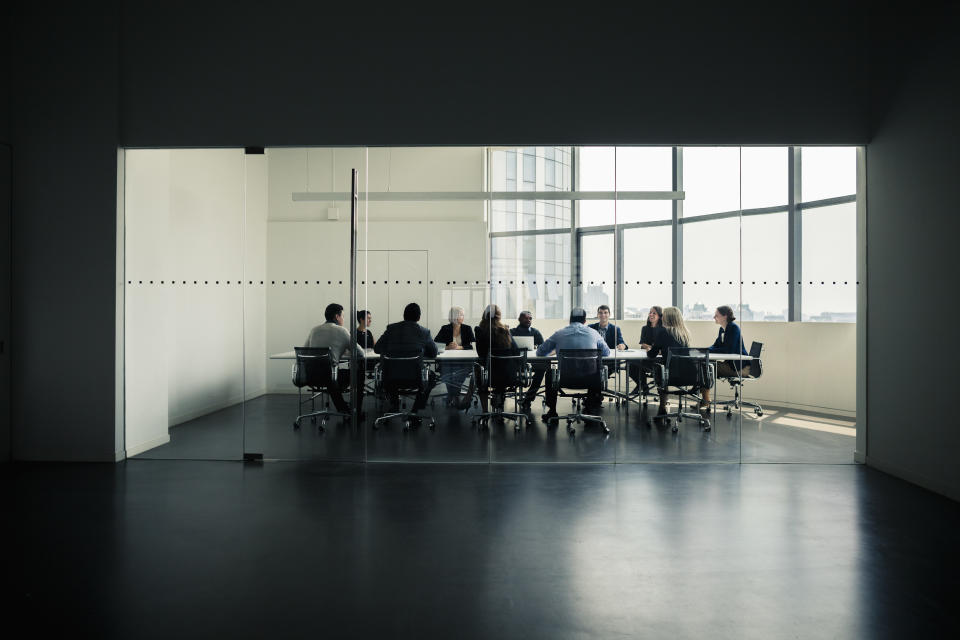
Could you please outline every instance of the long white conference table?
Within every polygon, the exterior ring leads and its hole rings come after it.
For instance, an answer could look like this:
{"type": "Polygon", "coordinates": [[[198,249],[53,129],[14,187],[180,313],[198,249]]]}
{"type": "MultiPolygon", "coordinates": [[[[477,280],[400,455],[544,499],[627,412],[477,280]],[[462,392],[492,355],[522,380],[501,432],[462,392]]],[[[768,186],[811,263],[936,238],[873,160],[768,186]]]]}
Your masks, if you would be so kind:
{"type": "MultiPolygon", "coordinates": [[[[428,362],[475,362],[478,358],[477,351],[472,350],[446,350],[439,353],[434,358],[424,358],[428,362]]],[[[638,361],[650,359],[647,351],[638,349],[626,349],[624,350],[611,350],[610,355],[603,357],[604,361],[611,362],[625,362],[638,361]]],[[[709,360],[714,363],[720,361],[745,361],[753,359],[748,355],[709,352],[709,360]]],[[[532,363],[541,362],[552,362],[556,360],[556,355],[537,356],[534,352],[528,352],[527,361],[532,363]]],[[[295,351],[289,351],[270,355],[268,359],[277,360],[295,360],[295,351]]],[[[366,360],[376,361],[380,356],[371,349],[366,349],[364,356],[366,360]]],[[[629,401],[629,395],[618,390],[610,393],[618,398],[618,405],[621,400],[629,401]]],[[[714,364],[714,389],[712,405],[716,406],[716,387],[717,383],[716,364],[714,364]]],[[[350,361],[345,359],[341,363],[350,361]]],[[[655,355],[654,360],[660,357],[655,355]]]]}
{"type": "MultiPolygon", "coordinates": [[[[439,353],[434,357],[425,357],[426,361],[444,362],[449,361],[476,361],[478,357],[477,352],[472,350],[450,350],[439,353]]],[[[605,356],[604,360],[611,361],[622,360],[627,361],[648,360],[648,352],[644,350],[625,349],[627,350],[611,350],[610,356],[605,356]]],[[[712,361],[735,360],[751,360],[750,355],[715,353],[711,352],[708,357],[712,361]]],[[[540,356],[528,352],[527,359],[530,362],[556,361],[556,354],[540,356]]],[[[295,351],[289,351],[270,355],[268,359],[283,360],[295,360],[295,351]]],[[[370,349],[366,349],[364,358],[368,360],[378,360],[380,356],[370,349]]],[[[342,362],[349,362],[345,358],[342,362]]]]}

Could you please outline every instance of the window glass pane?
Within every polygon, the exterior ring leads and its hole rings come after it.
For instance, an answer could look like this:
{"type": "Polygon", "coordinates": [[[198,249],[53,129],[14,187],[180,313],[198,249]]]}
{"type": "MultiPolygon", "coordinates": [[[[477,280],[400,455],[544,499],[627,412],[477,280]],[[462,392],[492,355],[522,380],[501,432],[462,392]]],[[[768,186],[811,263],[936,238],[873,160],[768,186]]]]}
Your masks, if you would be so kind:
{"type": "Polygon", "coordinates": [[[615,181],[615,164],[616,152],[614,147],[581,147],[579,157],[578,179],[577,190],[584,191],[612,191],[616,188],[615,181]]]}
{"type": "Polygon", "coordinates": [[[650,307],[654,305],[665,307],[671,305],[672,295],[672,229],[670,225],[653,227],[644,227],[623,230],[624,242],[624,318],[645,318],[650,307]]]}
{"type": "Polygon", "coordinates": [[[743,209],[760,208],[781,205],[786,206],[788,202],[788,147],[742,147],[741,152],[741,196],[743,209]]]}
{"type": "MultiPolygon", "coordinates": [[[[569,191],[571,182],[570,160],[572,151],[570,147],[527,147],[515,150],[494,150],[491,154],[491,190],[498,191],[569,191]]],[[[490,204],[491,232],[533,229],[570,229],[570,200],[545,201],[521,200],[503,201],[498,199],[490,204]]]]}
{"type": "Polygon", "coordinates": [[[491,301],[500,305],[504,318],[515,318],[522,309],[532,310],[537,318],[564,318],[568,316],[570,305],[570,266],[569,233],[497,238],[491,240],[491,301]]]}
{"type": "Polygon", "coordinates": [[[856,203],[847,203],[840,205],[810,209],[802,212],[803,245],[802,250],[802,320],[823,321],[856,322],[856,203]]]}
{"type": "Polygon", "coordinates": [[[614,310],[615,306],[614,293],[614,235],[609,233],[590,235],[582,235],[580,241],[580,271],[581,303],[591,316],[599,305],[606,304],[614,310]]]}
{"type": "Polygon", "coordinates": [[[806,202],[856,193],[856,147],[802,147],[801,152],[801,187],[802,201],[806,202]]]}
{"type": "Polygon", "coordinates": [[[788,213],[782,213],[741,217],[742,250],[742,307],[736,315],[742,320],[786,321],[788,316],[788,213]]]}
{"type": "Polygon", "coordinates": [[[740,217],[722,219],[683,224],[683,293],[684,317],[689,320],[712,320],[715,308],[720,305],[728,305],[737,310],[739,301],[740,217]]]}
{"type": "Polygon", "coordinates": [[[672,147],[617,147],[616,152],[616,190],[621,191],[672,191],[672,147]]]}
{"type": "Polygon", "coordinates": [[[624,224],[668,220],[672,219],[672,200],[636,200],[632,201],[618,200],[616,204],[615,218],[617,224],[624,224]]]}
{"type": "Polygon", "coordinates": [[[738,147],[683,147],[683,189],[685,193],[684,208],[684,217],[713,213],[738,210],[740,206],[740,151],[738,147]]]}

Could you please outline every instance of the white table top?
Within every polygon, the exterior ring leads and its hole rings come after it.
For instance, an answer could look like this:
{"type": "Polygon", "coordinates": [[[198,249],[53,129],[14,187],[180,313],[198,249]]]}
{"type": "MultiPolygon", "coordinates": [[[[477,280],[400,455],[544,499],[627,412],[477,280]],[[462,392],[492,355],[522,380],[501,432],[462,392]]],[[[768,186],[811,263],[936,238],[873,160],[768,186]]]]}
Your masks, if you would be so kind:
{"type": "MultiPolygon", "coordinates": [[[[473,350],[451,350],[440,353],[434,358],[427,358],[427,360],[444,361],[473,361],[477,359],[477,352],[473,350]]],[[[640,360],[647,359],[647,352],[643,350],[626,349],[628,350],[611,351],[610,356],[605,356],[605,360],[640,360]]],[[[710,360],[718,361],[723,360],[751,360],[750,355],[715,353],[710,353],[710,360]]],[[[291,360],[295,359],[295,351],[270,354],[269,359],[291,360]]],[[[551,361],[556,359],[556,355],[538,356],[529,351],[527,361],[551,361]]],[[[364,356],[368,360],[379,360],[379,354],[374,353],[372,349],[367,349],[364,356]]]]}

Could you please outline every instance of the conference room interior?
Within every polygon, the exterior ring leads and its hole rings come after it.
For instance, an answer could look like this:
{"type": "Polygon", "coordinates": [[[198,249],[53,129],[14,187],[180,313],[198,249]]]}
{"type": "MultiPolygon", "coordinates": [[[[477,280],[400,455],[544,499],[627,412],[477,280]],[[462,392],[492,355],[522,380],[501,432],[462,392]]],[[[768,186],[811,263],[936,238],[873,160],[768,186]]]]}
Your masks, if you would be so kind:
{"type": "MultiPolygon", "coordinates": [[[[121,151],[120,255],[124,285],[122,327],[126,455],[137,458],[235,460],[245,459],[419,462],[789,462],[853,464],[857,437],[857,317],[865,295],[858,285],[864,225],[862,147],[784,146],[672,146],[128,148],[121,151]],[[520,311],[530,311],[544,339],[567,324],[572,307],[584,307],[591,325],[606,304],[627,348],[612,349],[601,415],[610,433],[595,423],[544,423],[543,383],[526,419],[482,419],[477,401],[464,410],[445,403],[463,365],[429,364],[440,376],[417,428],[406,428],[402,418],[374,424],[389,407],[373,393],[376,356],[369,351],[361,419],[294,420],[311,409],[292,382],[293,349],[302,345],[330,302],[343,305],[344,327],[357,328],[351,313],[351,263],[356,266],[356,310],[368,310],[376,339],[415,301],[422,311],[420,322],[435,337],[455,306],[463,309],[463,325],[476,328],[489,305],[497,305],[505,325],[515,328],[520,311]],[[655,397],[644,407],[627,372],[641,351],[640,335],[652,305],[680,308],[693,347],[709,347],[717,338],[716,307],[728,304],[738,319],[746,352],[761,342],[762,375],[741,385],[742,405],[728,409],[735,386],[717,378],[712,409],[696,412],[697,398],[684,400],[685,410],[702,416],[649,423],[659,408],[655,397]],[[351,255],[352,171],[357,170],[356,253],[351,255]]],[[[561,396],[556,407],[561,416],[574,412],[572,401],[561,396]]]]}

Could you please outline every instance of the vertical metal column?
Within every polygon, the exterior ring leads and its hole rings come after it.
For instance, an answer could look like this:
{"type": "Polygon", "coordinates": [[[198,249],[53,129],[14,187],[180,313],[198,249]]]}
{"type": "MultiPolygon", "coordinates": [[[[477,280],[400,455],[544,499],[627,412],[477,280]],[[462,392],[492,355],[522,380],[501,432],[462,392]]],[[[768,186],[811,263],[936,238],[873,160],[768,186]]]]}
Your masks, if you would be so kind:
{"type": "MultiPolygon", "coordinates": [[[[683,271],[683,261],[682,257],[683,243],[683,235],[681,222],[683,217],[683,200],[673,199],[672,204],[672,250],[673,306],[683,311],[683,287],[682,283],[683,271]]],[[[672,187],[675,192],[683,192],[683,154],[682,147],[674,147],[672,153],[672,187]]]]}
{"type": "Polygon", "coordinates": [[[788,321],[802,321],[802,218],[799,204],[802,198],[801,185],[801,151],[799,147],[790,147],[788,157],[788,293],[788,321]]]}
{"type": "MultiPolygon", "coordinates": [[[[348,320],[350,327],[351,345],[356,345],[358,342],[356,317],[357,313],[356,282],[358,195],[358,169],[352,169],[351,190],[350,253],[350,269],[349,280],[350,284],[349,303],[350,314],[348,320]]],[[[350,406],[351,421],[354,426],[359,425],[358,415],[360,410],[357,391],[361,382],[358,369],[363,365],[355,355],[355,350],[351,347],[350,352],[350,406]]]]}
{"type": "MultiPolygon", "coordinates": [[[[579,211],[579,201],[571,199],[570,263],[570,278],[571,308],[581,306],[581,300],[580,287],[576,284],[580,275],[578,234],[577,234],[579,211]]],[[[579,182],[578,178],[579,164],[579,147],[574,146],[571,151],[571,191],[577,191],[579,182]]]]}
{"type": "Polygon", "coordinates": [[[857,190],[856,194],[857,228],[856,317],[856,417],[855,462],[865,463],[869,446],[867,428],[868,421],[867,406],[868,358],[867,325],[868,285],[867,276],[868,270],[867,237],[868,226],[867,212],[866,164],[867,160],[865,147],[861,146],[857,148],[857,190]]]}

